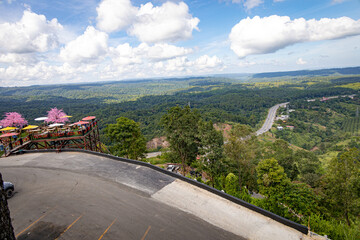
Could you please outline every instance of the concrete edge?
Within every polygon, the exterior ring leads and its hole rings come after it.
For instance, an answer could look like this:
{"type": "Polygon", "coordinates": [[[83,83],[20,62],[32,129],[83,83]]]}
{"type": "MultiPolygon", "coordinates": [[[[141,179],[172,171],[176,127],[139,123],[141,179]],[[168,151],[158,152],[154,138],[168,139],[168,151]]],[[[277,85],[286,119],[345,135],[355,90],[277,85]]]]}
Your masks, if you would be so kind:
{"type": "MultiPolygon", "coordinates": [[[[274,220],[298,231],[306,235],[308,234],[308,228],[305,226],[292,221],[277,215],[273,213],[251,204],[245,201],[230,195],[226,193],[211,187],[207,185],[188,178],[183,176],[176,173],[171,172],[149,163],[130,159],[123,158],[107,154],[81,149],[61,149],[62,152],[81,152],[99,156],[108,158],[113,160],[120,161],[147,167],[180,180],[184,181],[190,184],[201,188],[219,196],[228,200],[234,203],[242,206],[261,214],[274,220]]],[[[52,152],[60,152],[55,149],[44,149],[42,150],[23,150],[16,152],[11,154],[31,153],[52,152]]]]}

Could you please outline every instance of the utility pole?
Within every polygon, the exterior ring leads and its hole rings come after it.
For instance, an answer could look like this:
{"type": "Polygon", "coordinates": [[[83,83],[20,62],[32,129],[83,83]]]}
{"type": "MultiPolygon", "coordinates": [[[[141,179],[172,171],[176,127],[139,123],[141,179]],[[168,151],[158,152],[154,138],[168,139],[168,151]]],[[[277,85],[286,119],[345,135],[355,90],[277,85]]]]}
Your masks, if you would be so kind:
{"type": "Polygon", "coordinates": [[[10,212],[8,208],[8,205],[5,192],[1,173],[0,174],[0,239],[5,240],[16,240],[13,229],[10,216],[10,212]]]}

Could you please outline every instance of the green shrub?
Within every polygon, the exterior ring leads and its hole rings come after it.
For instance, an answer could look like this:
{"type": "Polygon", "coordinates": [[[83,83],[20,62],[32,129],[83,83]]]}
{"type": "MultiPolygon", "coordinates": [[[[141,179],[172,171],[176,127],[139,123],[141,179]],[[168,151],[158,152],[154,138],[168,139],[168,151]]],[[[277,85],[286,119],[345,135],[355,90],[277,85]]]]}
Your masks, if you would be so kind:
{"type": "Polygon", "coordinates": [[[350,226],[348,226],[345,222],[334,220],[336,219],[326,220],[321,217],[321,216],[313,214],[310,218],[310,227],[311,231],[321,235],[327,235],[330,239],[335,240],[353,240],[360,239],[360,222],[355,222],[350,226]]]}
{"type": "Polygon", "coordinates": [[[233,174],[234,173],[230,173],[226,176],[225,183],[225,192],[231,195],[236,196],[238,189],[238,177],[233,174]]]}

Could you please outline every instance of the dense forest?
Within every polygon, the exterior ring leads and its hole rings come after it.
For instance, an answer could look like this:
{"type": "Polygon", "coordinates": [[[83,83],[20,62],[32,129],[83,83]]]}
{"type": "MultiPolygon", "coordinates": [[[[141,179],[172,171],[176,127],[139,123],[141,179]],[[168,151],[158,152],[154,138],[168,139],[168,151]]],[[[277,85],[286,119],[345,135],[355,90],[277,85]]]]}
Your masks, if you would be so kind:
{"type": "MultiPolygon", "coordinates": [[[[136,151],[144,151],[144,142],[155,137],[166,136],[170,142],[170,149],[164,149],[161,157],[145,160],[163,167],[165,162],[181,162],[183,174],[282,216],[305,225],[310,225],[312,230],[320,234],[326,234],[332,239],[356,239],[360,237],[359,209],[360,205],[360,160],[359,81],[358,68],[341,70],[334,69],[308,73],[290,73],[263,75],[256,75],[252,78],[203,77],[180,79],[159,79],[153,80],[46,86],[36,86],[17,88],[0,88],[0,113],[19,112],[33,125],[35,118],[45,116],[52,107],[63,109],[65,113],[72,116],[71,121],[76,121],[86,116],[94,115],[99,119],[102,141],[117,155],[141,157],[136,151]],[[250,135],[261,126],[271,106],[289,101],[287,108],[281,108],[277,114],[289,116],[284,120],[277,120],[270,132],[258,137],[250,135]],[[136,127],[136,134],[141,140],[138,148],[129,153],[119,143],[119,129],[125,129],[128,124],[136,127]],[[214,129],[213,123],[221,124],[225,123],[232,127],[225,142],[222,135],[214,129]],[[185,150],[174,147],[178,145],[189,147],[185,150]],[[339,75],[340,72],[348,75],[339,75]],[[183,141],[180,145],[177,141],[183,141]],[[184,133],[179,135],[173,133],[184,133]]],[[[129,146],[134,146],[134,141],[128,141],[129,146]]]]}

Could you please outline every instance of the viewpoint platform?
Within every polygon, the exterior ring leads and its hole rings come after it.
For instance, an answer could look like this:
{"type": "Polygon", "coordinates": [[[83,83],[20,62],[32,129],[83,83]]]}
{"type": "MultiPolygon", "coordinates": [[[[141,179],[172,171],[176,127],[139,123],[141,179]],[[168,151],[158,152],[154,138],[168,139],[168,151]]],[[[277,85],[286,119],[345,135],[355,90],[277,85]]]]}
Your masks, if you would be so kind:
{"type": "Polygon", "coordinates": [[[187,181],[173,173],[169,174],[162,170],[142,162],[121,159],[104,154],[78,151],[68,152],[36,152],[14,155],[0,159],[0,168],[5,180],[13,182],[16,188],[15,195],[9,201],[10,211],[17,240],[27,239],[180,239],[310,239],[303,230],[282,223],[275,219],[236,203],[224,194],[213,191],[208,187],[187,181]]]}

